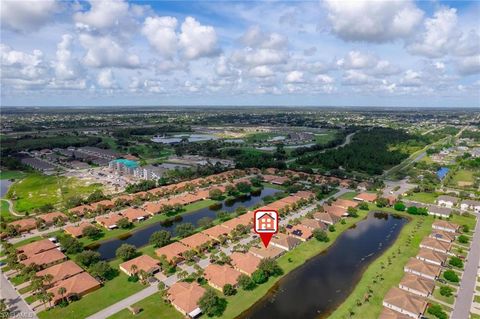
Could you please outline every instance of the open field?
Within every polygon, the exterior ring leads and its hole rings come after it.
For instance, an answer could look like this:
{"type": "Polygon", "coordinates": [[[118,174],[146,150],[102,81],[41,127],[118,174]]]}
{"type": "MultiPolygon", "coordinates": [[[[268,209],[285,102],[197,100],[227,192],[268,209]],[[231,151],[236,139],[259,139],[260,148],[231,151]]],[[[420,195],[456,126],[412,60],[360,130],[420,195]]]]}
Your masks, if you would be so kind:
{"type": "Polygon", "coordinates": [[[0,174],[0,179],[20,179],[28,175],[27,174],[27,173],[20,171],[1,171],[0,174]]]}
{"type": "Polygon", "coordinates": [[[326,144],[331,141],[335,139],[335,136],[337,131],[333,130],[329,130],[325,132],[320,134],[316,134],[315,137],[315,142],[318,144],[322,144],[322,145],[326,144]]]}
{"type": "Polygon", "coordinates": [[[348,192],[343,194],[338,198],[343,199],[353,200],[353,198],[358,194],[355,192],[348,192]]]}
{"type": "Polygon", "coordinates": [[[70,178],[54,176],[47,176],[39,174],[32,174],[13,184],[12,184],[6,196],[14,201],[15,210],[21,212],[31,211],[37,208],[47,205],[61,206],[69,198],[73,196],[87,196],[102,186],[98,184],[87,185],[75,178],[70,178]]]}
{"type": "Polygon", "coordinates": [[[160,318],[159,314],[161,314],[161,318],[176,319],[180,319],[185,317],[173,307],[169,304],[164,302],[161,298],[159,294],[155,294],[137,303],[132,306],[140,308],[143,310],[138,314],[134,316],[128,309],[124,309],[121,311],[107,318],[116,319],[143,318],[147,319],[154,318],[160,318]]]}
{"type": "Polygon", "coordinates": [[[474,177],[474,172],[470,170],[462,169],[461,169],[456,172],[451,181],[451,183],[455,186],[462,186],[461,183],[462,182],[471,183],[473,184],[475,180],[474,177]]]}
{"type": "Polygon", "coordinates": [[[9,210],[9,203],[5,200],[0,200],[1,218],[1,220],[5,222],[9,222],[14,220],[17,219],[15,216],[11,215],[10,211],[9,210]]]}
{"type": "Polygon", "coordinates": [[[405,198],[405,199],[415,201],[431,204],[435,203],[437,196],[435,193],[428,193],[421,192],[417,193],[413,193],[413,194],[406,197],[405,198]]]}

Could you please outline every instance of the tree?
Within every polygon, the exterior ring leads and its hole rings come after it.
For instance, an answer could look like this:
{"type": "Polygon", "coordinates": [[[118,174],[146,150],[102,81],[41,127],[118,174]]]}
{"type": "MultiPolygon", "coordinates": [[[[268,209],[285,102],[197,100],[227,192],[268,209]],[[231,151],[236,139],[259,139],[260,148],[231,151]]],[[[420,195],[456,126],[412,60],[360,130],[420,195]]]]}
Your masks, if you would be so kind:
{"type": "Polygon", "coordinates": [[[189,223],[183,223],[178,225],[177,225],[175,229],[176,235],[180,237],[186,237],[190,235],[194,232],[195,228],[193,224],[189,223]]]}
{"type": "Polygon", "coordinates": [[[128,244],[122,244],[116,251],[116,256],[124,261],[130,260],[138,255],[138,253],[135,246],[128,244]]]}
{"type": "Polygon", "coordinates": [[[242,193],[250,193],[252,189],[250,184],[243,182],[241,182],[236,185],[237,190],[242,193]]]}
{"type": "Polygon", "coordinates": [[[209,197],[213,200],[221,200],[222,198],[222,192],[221,190],[217,188],[214,188],[209,191],[209,197]]]}
{"type": "Polygon", "coordinates": [[[389,203],[388,199],[381,197],[376,200],[376,206],[381,208],[384,207],[388,206],[389,204],[389,203]]]}
{"type": "Polygon", "coordinates": [[[284,274],[282,269],[278,264],[276,260],[271,258],[266,258],[261,260],[259,264],[258,269],[262,270],[268,276],[276,276],[284,274]]]}
{"type": "Polygon", "coordinates": [[[208,288],[204,294],[199,300],[198,304],[203,313],[209,316],[221,316],[226,308],[226,300],[222,298],[219,298],[216,294],[212,289],[208,288]]]}
{"type": "Polygon", "coordinates": [[[10,316],[10,312],[6,303],[6,301],[3,297],[1,300],[0,298],[0,318],[8,318],[10,316]]]}
{"type": "Polygon", "coordinates": [[[430,305],[427,311],[428,313],[433,315],[439,319],[447,319],[448,317],[446,313],[445,313],[440,305],[436,304],[431,304],[433,305],[430,305]]]}
{"type": "Polygon", "coordinates": [[[447,280],[451,282],[459,282],[459,278],[455,271],[451,270],[448,270],[444,272],[443,277],[447,280]]]}
{"type": "Polygon", "coordinates": [[[361,202],[358,206],[359,209],[362,210],[369,210],[369,208],[368,203],[364,202],[361,202]]]}
{"type": "Polygon", "coordinates": [[[462,228],[462,232],[465,233],[469,233],[469,229],[470,229],[468,225],[463,225],[462,228]]]}
{"type": "Polygon", "coordinates": [[[454,256],[450,258],[449,263],[451,265],[455,267],[462,268],[463,268],[463,261],[458,257],[454,256]]]}
{"type": "Polygon", "coordinates": [[[99,262],[101,258],[100,253],[90,250],[85,250],[76,255],[76,261],[86,267],[88,267],[95,263],[99,262]]]}
{"type": "Polygon", "coordinates": [[[82,231],[82,235],[87,237],[93,240],[97,240],[98,239],[102,236],[103,232],[98,228],[94,226],[86,226],[82,231]]]}
{"type": "Polygon", "coordinates": [[[203,217],[198,220],[198,224],[199,226],[204,228],[208,228],[212,226],[213,219],[207,216],[203,217]]]}
{"type": "Polygon", "coordinates": [[[67,254],[75,254],[81,252],[83,249],[83,245],[77,239],[67,235],[59,237],[59,241],[60,245],[67,254]]]}
{"type": "Polygon", "coordinates": [[[252,279],[256,284],[260,284],[265,283],[268,279],[268,275],[262,270],[258,269],[252,273],[252,279]]]}
{"type": "Polygon", "coordinates": [[[112,268],[108,262],[104,261],[100,261],[90,266],[89,271],[89,273],[93,276],[102,280],[108,280],[114,277],[116,273],[116,271],[112,268]]]}
{"type": "Polygon", "coordinates": [[[324,242],[328,242],[330,240],[326,232],[323,230],[319,228],[313,230],[313,234],[314,238],[318,240],[319,241],[324,242]]]}
{"type": "Polygon", "coordinates": [[[59,286],[58,293],[60,294],[62,301],[64,298],[64,296],[67,291],[65,287],[61,286],[60,288],[59,286]]]}
{"type": "Polygon", "coordinates": [[[405,211],[406,207],[404,203],[402,202],[396,202],[394,205],[394,209],[398,211],[405,211]]]}
{"type": "Polygon", "coordinates": [[[116,224],[119,228],[126,229],[131,228],[132,224],[133,225],[128,219],[124,217],[124,218],[119,219],[116,224]]]}
{"type": "Polygon", "coordinates": [[[349,216],[354,218],[358,217],[358,213],[356,208],[352,207],[348,207],[347,211],[348,215],[349,216]]]}
{"type": "Polygon", "coordinates": [[[231,296],[236,294],[237,292],[233,285],[229,284],[225,284],[223,287],[223,294],[226,296],[231,296]]]}
{"type": "Polygon", "coordinates": [[[162,247],[170,243],[171,237],[171,236],[170,232],[164,230],[160,230],[155,232],[150,236],[149,243],[154,245],[155,248],[162,247]]]}
{"type": "Polygon", "coordinates": [[[336,230],[335,226],[333,225],[329,225],[328,230],[331,232],[335,232],[336,230]]]}
{"type": "Polygon", "coordinates": [[[460,235],[458,238],[458,241],[463,244],[467,244],[469,242],[469,238],[468,237],[464,235],[460,235]]]}
{"type": "Polygon", "coordinates": [[[241,274],[238,278],[237,280],[238,286],[242,288],[244,290],[250,290],[254,289],[256,285],[254,281],[248,276],[244,274],[241,274]]]}
{"type": "Polygon", "coordinates": [[[453,289],[451,287],[445,286],[441,286],[440,289],[440,294],[443,296],[448,297],[452,296],[453,292],[453,289]]]}

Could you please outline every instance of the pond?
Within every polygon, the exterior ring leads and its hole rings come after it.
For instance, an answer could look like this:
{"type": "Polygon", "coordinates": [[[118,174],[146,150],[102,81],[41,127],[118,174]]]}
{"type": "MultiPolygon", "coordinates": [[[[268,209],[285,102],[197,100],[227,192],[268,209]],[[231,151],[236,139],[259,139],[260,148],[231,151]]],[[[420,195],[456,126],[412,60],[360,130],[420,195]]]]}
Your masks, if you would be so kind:
{"type": "Polygon", "coordinates": [[[180,223],[191,223],[196,226],[198,226],[198,221],[204,217],[216,218],[216,214],[220,211],[233,212],[239,207],[251,207],[261,202],[263,197],[276,194],[280,190],[264,187],[259,194],[246,196],[239,198],[234,201],[225,201],[216,207],[209,207],[185,214],[179,215],[175,221],[167,224],[159,222],[145,227],[131,233],[122,238],[117,238],[99,243],[101,244],[93,249],[97,250],[101,254],[101,258],[107,260],[115,258],[116,249],[121,245],[125,243],[134,245],[138,248],[148,244],[150,236],[156,231],[163,230],[167,230],[175,237],[175,227],[180,223]]]}
{"type": "Polygon", "coordinates": [[[216,136],[208,134],[177,134],[170,137],[164,137],[156,136],[151,139],[152,141],[157,143],[172,144],[180,143],[181,142],[183,138],[187,138],[188,142],[201,142],[206,141],[215,140],[219,139],[216,136]]]}
{"type": "Polygon", "coordinates": [[[0,198],[3,198],[7,193],[9,188],[13,182],[10,182],[12,181],[6,179],[2,179],[1,181],[0,179],[0,198]]]}
{"type": "Polygon", "coordinates": [[[286,319],[294,319],[325,318],[348,297],[360,279],[367,266],[378,257],[394,242],[403,226],[407,223],[406,219],[397,217],[384,213],[375,213],[371,212],[365,220],[361,221],[338,237],[334,244],[325,252],[316,256],[280,280],[273,290],[251,308],[238,318],[261,319],[265,318],[286,319]]]}

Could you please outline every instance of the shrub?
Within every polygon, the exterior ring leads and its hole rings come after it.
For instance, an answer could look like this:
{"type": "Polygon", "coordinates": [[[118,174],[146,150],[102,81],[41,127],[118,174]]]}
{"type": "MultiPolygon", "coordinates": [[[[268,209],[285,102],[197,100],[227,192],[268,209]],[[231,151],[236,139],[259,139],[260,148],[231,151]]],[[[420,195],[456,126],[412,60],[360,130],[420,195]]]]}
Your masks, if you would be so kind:
{"type": "Polygon", "coordinates": [[[462,228],[462,232],[465,233],[469,233],[469,229],[470,229],[468,225],[463,225],[462,228]]]}
{"type": "Polygon", "coordinates": [[[257,269],[252,275],[252,279],[256,284],[260,284],[265,283],[268,279],[268,277],[265,273],[265,272],[259,269],[257,269]]]}
{"type": "Polygon", "coordinates": [[[254,281],[248,276],[244,274],[243,274],[239,276],[237,280],[238,286],[242,288],[244,290],[252,290],[254,289],[256,285],[254,281]]]}
{"type": "Polygon", "coordinates": [[[434,304],[430,306],[429,307],[427,311],[430,315],[431,314],[440,319],[446,319],[448,318],[446,313],[443,310],[440,305],[434,304]]]}
{"type": "Polygon", "coordinates": [[[86,267],[88,267],[91,265],[100,261],[100,253],[90,250],[86,250],[81,252],[76,256],[76,261],[86,267]]]}
{"type": "Polygon", "coordinates": [[[282,275],[283,271],[278,264],[277,261],[271,258],[266,258],[261,260],[258,269],[263,271],[268,277],[271,276],[275,276],[282,275]]]}
{"type": "Polygon", "coordinates": [[[441,286],[440,289],[440,294],[443,296],[448,297],[452,296],[453,292],[453,289],[451,287],[445,286],[441,286]]]}
{"type": "Polygon", "coordinates": [[[226,296],[231,296],[236,294],[237,292],[237,290],[230,284],[225,284],[223,288],[223,294],[226,296]]]}
{"type": "Polygon", "coordinates": [[[361,202],[358,206],[359,209],[364,210],[368,210],[369,208],[368,203],[364,202],[361,202]]]}
{"type": "Polygon", "coordinates": [[[209,316],[221,316],[226,308],[226,300],[218,297],[216,293],[211,289],[207,289],[203,296],[199,300],[198,304],[203,313],[209,316]]]}
{"type": "Polygon", "coordinates": [[[459,278],[455,271],[451,270],[446,270],[443,275],[445,279],[451,282],[455,282],[455,283],[459,282],[459,278]]]}
{"type": "Polygon", "coordinates": [[[329,231],[331,232],[335,232],[336,230],[335,226],[334,225],[330,225],[328,228],[329,231]]]}
{"type": "Polygon", "coordinates": [[[102,236],[103,232],[98,228],[94,226],[88,226],[84,228],[82,232],[82,235],[87,237],[93,240],[99,239],[102,236]]]}
{"type": "Polygon", "coordinates": [[[449,263],[451,265],[459,268],[463,268],[463,261],[459,258],[454,256],[450,258],[449,263]]]}
{"type": "Polygon", "coordinates": [[[318,228],[313,231],[313,236],[319,241],[324,242],[328,242],[329,240],[327,233],[325,231],[318,228]]]}
{"type": "Polygon", "coordinates": [[[469,242],[469,238],[468,237],[464,235],[460,235],[458,238],[458,241],[463,244],[465,244],[469,242]]]}
{"type": "Polygon", "coordinates": [[[118,220],[117,223],[116,223],[119,228],[126,229],[130,228],[134,225],[126,218],[122,218],[118,220]]]}
{"type": "Polygon", "coordinates": [[[193,224],[189,223],[184,223],[177,225],[176,228],[175,227],[176,235],[182,237],[186,237],[190,235],[194,232],[195,228],[193,224]]]}
{"type": "Polygon", "coordinates": [[[398,211],[405,211],[406,207],[404,203],[402,202],[396,202],[394,205],[394,209],[398,211]]]}

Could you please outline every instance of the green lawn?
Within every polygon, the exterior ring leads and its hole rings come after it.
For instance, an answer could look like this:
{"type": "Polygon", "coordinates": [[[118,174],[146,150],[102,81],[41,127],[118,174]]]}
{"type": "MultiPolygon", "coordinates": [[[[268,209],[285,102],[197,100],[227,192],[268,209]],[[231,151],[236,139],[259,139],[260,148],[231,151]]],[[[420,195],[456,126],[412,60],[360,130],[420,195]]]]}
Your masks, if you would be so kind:
{"type": "Polygon", "coordinates": [[[329,130],[325,132],[320,134],[316,134],[315,137],[315,142],[318,144],[322,144],[322,145],[326,144],[331,141],[335,139],[335,134],[336,136],[337,131],[333,130],[329,130]]]}
{"type": "MultiPolygon", "coordinates": [[[[455,298],[453,295],[449,297],[443,296],[440,293],[440,287],[438,286],[436,286],[432,296],[439,300],[447,303],[451,305],[455,304],[454,303],[455,298]]],[[[455,294],[455,291],[452,293],[455,294]]]]}
{"type": "Polygon", "coordinates": [[[38,300],[38,296],[36,295],[31,295],[27,297],[26,296],[25,300],[28,304],[32,304],[34,302],[38,300]]]}
{"type": "Polygon", "coordinates": [[[432,204],[435,203],[437,196],[435,193],[428,193],[420,192],[418,193],[413,193],[413,194],[406,197],[406,199],[419,202],[432,204]]]}
{"type": "Polygon", "coordinates": [[[461,169],[455,173],[455,174],[452,179],[452,182],[455,184],[459,184],[457,183],[463,181],[466,182],[474,182],[474,179],[473,172],[469,170],[461,169]]]}
{"type": "Polygon", "coordinates": [[[9,279],[11,283],[15,286],[17,286],[27,281],[28,277],[27,277],[23,275],[19,274],[9,279]]]}
{"type": "Polygon", "coordinates": [[[33,210],[49,204],[55,205],[61,208],[67,199],[73,196],[87,196],[94,191],[101,188],[101,184],[95,184],[87,185],[78,179],[55,176],[47,176],[39,174],[31,174],[23,179],[12,184],[7,194],[8,198],[14,199],[14,203],[16,211],[23,212],[33,210]]]}
{"type": "MultiPolygon", "coordinates": [[[[333,244],[338,236],[351,226],[367,215],[367,211],[359,211],[360,218],[350,219],[352,218],[347,219],[347,223],[343,225],[341,224],[336,225],[336,232],[328,234],[331,240],[327,243],[311,240],[301,244],[293,250],[288,252],[279,258],[278,262],[286,274],[305,263],[309,259],[317,255],[333,244]]],[[[257,287],[252,291],[239,290],[236,295],[227,297],[228,305],[224,313],[220,318],[235,318],[250,307],[263,296],[268,292],[281,277],[274,278],[271,278],[265,283],[257,287]]]]}
{"type": "Polygon", "coordinates": [[[133,315],[128,309],[124,309],[121,311],[107,318],[110,319],[118,319],[141,318],[149,319],[152,318],[157,318],[180,319],[185,317],[177,311],[174,307],[169,304],[164,302],[161,298],[159,294],[155,294],[149,297],[148,297],[133,305],[134,307],[138,307],[143,310],[137,315],[133,315]]]}
{"type": "Polygon", "coordinates": [[[20,171],[1,171],[0,174],[0,179],[20,179],[26,176],[27,174],[27,173],[20,171]]]}
{"type": "MultiPolygon", "coordinates": [[[[56,319],[63,318],[76,319],[85,318],[121,300],[145,288],[146,287],[139,283],[127,282],[128,276],[121,272],[118,276],[111,280],[106,282],[103,287],[83,297],[78,301],[72,302],[66,307],[56,307],[52,309],[40,312],[38,315],[41,319],[49,318],[56,319]]],[[[112,263],[112,267],[118,268],[118,264],[112,263]]]]}
{"type": "Polygon", "coordinates": [[[353,198],[358,194],[355,192],[348,192],[343,194],[338,198],[342,199],[353,200],[353,198]]]}
{"type": "Polygon", "coordinates": [[[470,315],[470,319],[480,319],[480,315],[475,314],[471,313],[470,315]]]}
{"type": "Polygon", "coordinates": [[[11,215],[11,214],[9,211],[9,204],[8,202],[4,200],[0,200],[1,216],[1,220],[4,222],[9,222],[14,220],[17,219],[15,216],[11,215]]]}

